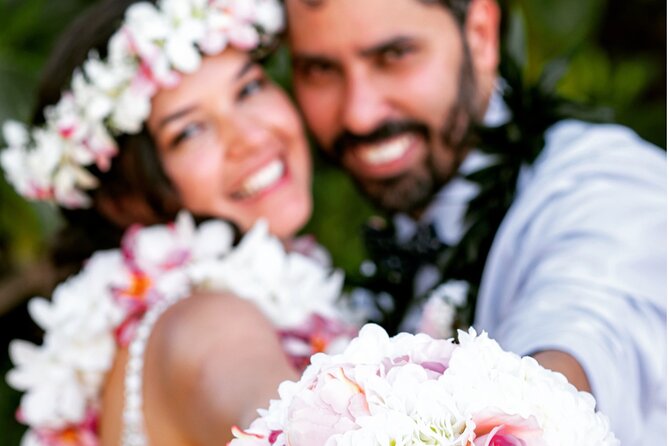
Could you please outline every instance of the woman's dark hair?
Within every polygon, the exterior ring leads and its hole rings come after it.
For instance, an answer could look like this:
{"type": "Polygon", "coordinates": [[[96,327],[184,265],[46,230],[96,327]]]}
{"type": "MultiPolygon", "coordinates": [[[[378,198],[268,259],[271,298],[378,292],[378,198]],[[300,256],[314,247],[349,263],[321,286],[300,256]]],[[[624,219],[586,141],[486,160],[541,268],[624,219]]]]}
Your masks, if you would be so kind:
{"type": "MultiPolygon", "coordinates": [[[[118,247],[124,228],[119,226],[102,214],[96,204],[102,199],[116,203],[127,203],[128,196],[147,205],[141,218],[136,218],[135,222],[148,224],[168,221],[173,219],[179,207],[177,197],[162,168],[152,139],[145,129],[137,135],[122,135],[116,138],[120,151],[114,159],[108,172],[101,172],[95,168],[90,169],[100,181],[100,187],[90,192],[93,202],[92,208],[77,210],[62,210],[67,224],[56,239],[53,248],[53,260],[59,268],[70,265],[63,270],[68,272],[75,270],[96,250],[118,247]]],[[[33,117],[33,124],[44,123],[44,108],[58,102],[63,91],[68,89],[73,73],[82,66],[91,51],[95,51],[104,59],[109,38],[118,30],[128,7],[139,0],[102,0],[83,12],[58,39],[43,69],[38,91],[37,103],[33,117]]],[[[119,206],[120,213],[129,210],[119,206]]]]}

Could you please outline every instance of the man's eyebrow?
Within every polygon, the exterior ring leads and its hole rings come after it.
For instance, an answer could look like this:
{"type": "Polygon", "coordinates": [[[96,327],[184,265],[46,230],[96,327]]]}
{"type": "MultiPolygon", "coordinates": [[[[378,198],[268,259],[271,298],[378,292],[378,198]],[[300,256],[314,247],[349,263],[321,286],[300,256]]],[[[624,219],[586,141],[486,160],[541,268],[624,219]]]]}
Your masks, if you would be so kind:
{"type": "MultiPolygon", "coordinates": [[[[402,35],[391,38],[365,48],[358,50],[358,55],[366,59],[370,58],[377,57],[387,51],[398,48],[414,44],[416,39],[409,36],[402,35]]],[[[293,65],[298,66],[309,64],[313,64],[336,67],[341,64],[336,58],[330,57],[320,54],[316,54],[305,52],[295,52],[292,56],[293,65]]]]}
{"type": "Polygon", "coordinates": [[[316,54],[302,53],[294,53],[292,57],[293,65],[298,66],[308,64],[312,64],[330,66],[335,66],[339,63],[333,58],[321,55],[316,54]]]}
{"type": "Polygon", "coordinates": [[[408,36],[396,36],[389,39],[373,45],[369,47],[361,49],[358,53],[361,56],[365,58],[375,57],[380,55],[390,50],[405,46],[412,43],[415,39],[408,36]]]}

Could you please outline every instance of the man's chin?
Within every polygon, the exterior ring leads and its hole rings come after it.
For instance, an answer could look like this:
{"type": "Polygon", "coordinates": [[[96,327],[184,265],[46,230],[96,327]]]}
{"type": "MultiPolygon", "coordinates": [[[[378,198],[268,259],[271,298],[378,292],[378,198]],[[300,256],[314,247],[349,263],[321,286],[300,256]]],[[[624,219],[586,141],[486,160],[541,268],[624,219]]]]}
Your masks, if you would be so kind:
{"type": "Polygon", "coordinates": [[[363,195],[375,206],[381,210],[391,213],[404,213],[413,214],[420,213],[430,202],[434,193],[433,182],[427,177],[418,178],[412,177],[399,177],[381,181],[377,180],[373,181],[356,179],[357,186],[363,195]]]}

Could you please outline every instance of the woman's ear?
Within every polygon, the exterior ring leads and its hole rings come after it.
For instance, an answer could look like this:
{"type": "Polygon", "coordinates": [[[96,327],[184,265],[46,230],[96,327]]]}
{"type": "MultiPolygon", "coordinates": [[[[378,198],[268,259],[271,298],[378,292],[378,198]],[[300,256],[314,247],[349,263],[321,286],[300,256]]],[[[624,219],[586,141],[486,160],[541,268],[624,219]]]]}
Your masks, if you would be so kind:
{"type": "Polygon", "coordinates": [[[471,56],[474,71],[478,82],[486,84],[496,79],[499,62],[500,22],[501,13],[499,5],[496,0],[471,0],[466,19],[464,32],[471,56]]]}

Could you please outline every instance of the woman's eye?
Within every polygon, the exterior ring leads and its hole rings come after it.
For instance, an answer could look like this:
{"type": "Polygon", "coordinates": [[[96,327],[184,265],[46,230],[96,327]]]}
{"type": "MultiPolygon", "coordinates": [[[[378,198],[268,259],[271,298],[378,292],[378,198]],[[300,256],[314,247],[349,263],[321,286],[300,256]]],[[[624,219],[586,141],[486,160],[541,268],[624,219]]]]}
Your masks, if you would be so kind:
{"type": "Polygon", "coordinates": [[[243,99],[250,96],[255,94],[261,90],[262,90],[266,83],[266,79],[263,77],[257,77],[244,84],[239,92],[238,97],[239,99],[243,99]]]}
{"type": "Polygon", "coordinates": [[[171,145],[174,148],[178,147],[178,146],[199,134],[202,130],[203,126],[198,123],[191,123],[186,126],[180,131],[177,134],[172,140],[171,145]]]}

